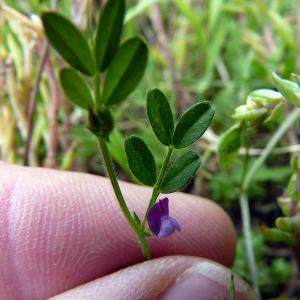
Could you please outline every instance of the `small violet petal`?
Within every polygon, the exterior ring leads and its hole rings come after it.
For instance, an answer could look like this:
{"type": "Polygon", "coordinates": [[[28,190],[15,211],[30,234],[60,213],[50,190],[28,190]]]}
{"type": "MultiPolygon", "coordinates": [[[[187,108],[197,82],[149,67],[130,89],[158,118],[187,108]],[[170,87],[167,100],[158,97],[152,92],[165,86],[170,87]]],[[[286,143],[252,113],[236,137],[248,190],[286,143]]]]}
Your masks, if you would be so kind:
{"type": "Polygon", "coordinates": [[[170,235],[176,230],[180,231],[181,229],[179,223],[174,219],[170,217],[169,216],[169,211],[168,204],[169,200],[168,198],[164,198],[158,202],[151,207],[148,214],[148,224],[151,231],[156,235],[161,238],[166,237],[170,235]]]}
{"type": "Polygon", "coordinates": [[[151,207],[148,213],[148,224],[151,231],[156,235],[158,235],[159,232],[161,227],[161,220],[162,214],[161,201],[159,201],[151,207]]]}
{"type": "Polygon", "coordinates": [[[169,206],[168,208],[169,199],[166,197],[164,198],[158,201],[160,202],[158,202],[160,209],[161,207],[161,215],[163,216],[167,216],[168,218],[169,214],[169,206]]]}
{"type": "Polygon", "coordinates": [[[170,236],[175,230],[181,231],[181,229],[179,223],[174,219],[169,217],[163,216],[162,219],[161,228],[159,233],[157,236],[160,238],[162,238],[170,236]]]}
{"type": "Polygon", "coordinates": [[[173,218],[169,217],[169,218],[172,222],[176,230],[180,232],[181,231],[181,227],[177,220],[173,218]]]}

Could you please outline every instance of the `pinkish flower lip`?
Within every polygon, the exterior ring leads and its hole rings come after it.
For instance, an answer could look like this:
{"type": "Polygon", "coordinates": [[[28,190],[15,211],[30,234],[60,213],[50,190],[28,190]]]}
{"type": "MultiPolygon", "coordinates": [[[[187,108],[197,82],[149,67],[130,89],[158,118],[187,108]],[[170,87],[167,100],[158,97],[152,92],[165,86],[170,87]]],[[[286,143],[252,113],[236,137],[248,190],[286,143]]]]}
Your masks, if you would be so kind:
{"type": "Polygon", "coordinates": [[[148,222],[150,230],[156,235],[160,238],[162,238],[170,236],[175,230],[180,231],[181,231],[181,228],[178,222],[173,218],[169,217],[169,210],[168,205],[169,199],[166,197],[161,200],[152,206],[148,214],[148,222]]]}

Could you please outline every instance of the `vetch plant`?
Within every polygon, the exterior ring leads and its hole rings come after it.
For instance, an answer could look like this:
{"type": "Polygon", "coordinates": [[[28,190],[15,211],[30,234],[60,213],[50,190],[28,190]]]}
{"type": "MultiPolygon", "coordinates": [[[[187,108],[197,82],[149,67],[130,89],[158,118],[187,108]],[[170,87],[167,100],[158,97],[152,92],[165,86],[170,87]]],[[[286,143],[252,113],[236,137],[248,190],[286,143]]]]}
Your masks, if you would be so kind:
{"type": "Polygon", "coordinates": [[[108,146],[111,134],[115,126],[112,108],[122,102],[134,89],[141,80],[146,68],[148,53],[148,49],[144,40],[138,36],[131,37],[120,42],[125,11],[125,0],[107,0],[100,11],[95,33],[87,37],[74,26],[70,21],[60,14],[51,11],[45,12],[41,16],[45,32],[50,43],[69,65],[60,71],[60,79],[63,90],[72,103],[87,111],[88,115],[87,127],[98,139],[106,168],[117,199],[127,221],[136,235],[146,258],[151,259],[151,253],[146,239],[151,236],[156,236],[160,238],[168,237],[176,230],[181,231],[179,223],[173,218],[169,216],[169,198],[164,198],[156,203],[158,197],[160,193],[166,194],[181,190],[190,182],[202,162],[197,151],[188,151],[172,162],[172,155],[175,150],[192,146],[203,134],[208,127],[214,115],[214,110],[208,101],[202,101],[195,104],[186,111],[175,125],[170,105],[166,97],[160,90],[155,88],[148,91],[146,97],[146,106],[149,122],[159,142],[167,148],[167,153],[160,171],[151,151],[142,138],[135,136],[128,137],[124,142],[124,147],[130,170],[135,177],[140,183],[154,188],[146,211],[142,220],[136,213],[129,210],[117,180],[108,146]]]}
{"type": "MultiPolygon", "coordinates": [[[[126,1],[126,32],[134,32],[140,23],[144,25],[142,30],[153,42],[151,61],[147,70],[147,80],[169,88],[174,96],[174,105],[181,116],[186,109],[192,94],[212,95],[218,113],[214,121],[216,130],[226,132],[221,139],[219,150],[221,166],[225,171],[219,170],[214,163],[200,173],[210,182],[212,199],[220,199],[234,215],[234,201],[240,193],[243,216],[247,215],[247,202],[249,198],[255,202],[258,211],[265,202],[259,202],[268,190],[261,183],[271,183],[272,187],[275,181],[285,185],[287,167],[276,167],[285,163],[284,155],[273,161],[274,155],[296,151],[298,145],[287,145],[288,141],[296,140],[297,134],[292,127],[287,136],[282,134],[296,114],[290,113],[284,98],[290,98],[296,107],[299,102],[296,84],[274,75],[274,80],[279,83],[278,92],[267,90],[257,90],[251,93],[244,105],[237,107],[234,116],[236,124],[226,131],[231,123],[229,114],[251,90],[265,86],[270,88],[269,75],[274,69],[286,74],[297,65],[297,28],[296,24],[297,8],[295,0],[274,5],[269,1],[254,2],[250,5],[245,1],[239,1],[234,11],[221,1],[210,1],[204,8],[196,1],[172,1],[173,17],[169,19],[169,11],[157,1],[126,1]],[[274,146],[280,135],[282,148],[274,146]],[[290,90],[297,92],[293,95],[281,97],[290,90]],[[165,38],[163,43],[155,41],[157,36],[165,38]],[[140,13],[139,20],[136,24],[132,19],[140,13]],[[267,149],[255,149],[265,143],[267,149]],[[270,123],[279,117],[277,124],[270,123]],[[274,140],[270,135],[275,129],[274,140]],[[237,23],[237,17],[245,21],[237,23]],[[177,27],[179,17],[181,26],[177,27]],[[238,154],[240,159],[234,160],[238,154]]],[[[171,142],[161,138],[155,145],[156,139],[148,136],[149,128],[144,124],[138,124],[135,112],[143,110],[142,101],[120,104],[122,100],[113,105],[108,99],[112,91],[122,92],[129,86],[128,82],[119,89],[113,82],[104,88],[106,76],[118,49],[123,43],[117,31],[123,31],[124,2],[111,2],[102,11],[97,23],[95,17],[98,12],[89,10],[87,2],[79,3],[62,1],[58,3],[59,11],[75,20],[84,19],[79,26],[85,28],[85,12],[92,16],[94,22],[89,22],[87,31],[82,32],[82,39],[76,37],[74,26],[57,26],[61,20],[52,16],[56,30],[48,32],[53,40],[60,40],[60,52],[69,65],[60,72],[62,89],[71,101],[79,107],[74,109],[60,97],[61,89],[57,89],[56,75],[57,63],[62,66],[62,60],[52,55],[48,57],[42,49],[46,44],[44,32],[38,23],[33,24],[31,17],[18,14],[3,2],[2,42],[2,67],[3,93],[1,127],[4,140],[0,146],[3,160],[19,164],[24,158],[24,164],[69,169],[74,167],[87,170],[95,167],[91,159],[99,147],[93,134],[88,134],[87,127],[105,140],[111,157],[126,174],[130,172],[123,145],[123,134],[135,130],[126,126],[135,124],[147,152],[148,146],[154,160],[147,174],[143,174],[135,162],[131,163],[132,175],[143,184],[151,186],[160,192],[162,187],[171,189],[176,183],[169,172],[170,168],[177,169],[173,162],[186,150],[174,148],[163,176],[159,179],[166,153],[173,142],[173,136],[171,142]],[[82,117],[90,114],[88,126],[82,125],[82,117]],[[121,116],[130,119],[123,126],[117,123],[121,116]],[[106,142],[105,135],[110,127],[113,131],[106,142]],[[100,120],[108,126],[102,130],[100,120]],[[94,83],[98,71],[99,84],[94,83]],[[31,90],[38,93],[32,98],[31,90]],[[70,142],[71,134],[76,140],[70,142]],[[89,126],[99,122],[97,126],[89,126]]],[[[297,189],[299,178],[294,158],[292,164],[294,173],[286,190],[278,199],[283,214],[276,222],[277,228],[259,227],[266,239],[289,242],[297,247],[295,230],[299,227],[297,189]]],[[[147,213],[127,212],[129,221],[133,218],[137,226],[143,229],[137,235],[137,241],[142,244],[150,235],[157,236],[149,225],[150,211],[161,201],[155,200],[147,213]]],[[[44,2],[40,6],[31,2],[5,1],[9,5],[20,11],[39,12],[50,3],[44,2]]],[[[278,282],[268,265],[263,268],[257,255],[255,259],[258,264],[258,284],[265,293],[260,274],[275,286],[278,282]]],[[[214,160],[214,146],[218,136],[214,135],[209,141],[210,145],[196,144],[202,149],[207,149],[202,160],[214,160]]],[[[181,222],[180,215],[176,215],[171,195],[169,199],[169,217],[181,222]]],[[[129,77],[120,75],[125,69],[117,70],[120,65],[116,63],[116,80],[129,77]]],[[[255,237],[257,231],[251,231],[255,254],[258,248],[255,237]]],[[[245,231],[250,233],[249,218],[243,218],[245,231]]],[[[130,137],[128,144],[141,145],[134,137],[130,137]]],[[[132,98],[140,95],[144,88],[141,84],[132,98]]],[[[181,238],[185,237],[184,228],[180,234],[175,228],[174,233],[181,238]]],[[[241,269],[239,265],[236,273],[248,272],[249,268],[241,269]]],[[[172,126],[165,126],[173,132],[177,123],[173,121],[172,126]]],[[[200,192],[198,185],[193,185],[193,192],[200,192]]],[[[162,218],[158,217],[157,226],[161,228],[162,218]]],[[[103,174],[103,164],[96,167],[103,174]]],[[[250,256],[249,263],[250,267],[254,265],[250,256]]],[[[156,115],[161,113],[158,105],[156,115]]],[[[255,213],[250,219],[258,218],[255,213]]],[[[156,127],[157,135],[162,136],[156,127]]],[[[155,199],[161,199],[166,196],[159,196],[155,199]]],[[[121,98],[113,96],[115,101],[121,98]]]]}

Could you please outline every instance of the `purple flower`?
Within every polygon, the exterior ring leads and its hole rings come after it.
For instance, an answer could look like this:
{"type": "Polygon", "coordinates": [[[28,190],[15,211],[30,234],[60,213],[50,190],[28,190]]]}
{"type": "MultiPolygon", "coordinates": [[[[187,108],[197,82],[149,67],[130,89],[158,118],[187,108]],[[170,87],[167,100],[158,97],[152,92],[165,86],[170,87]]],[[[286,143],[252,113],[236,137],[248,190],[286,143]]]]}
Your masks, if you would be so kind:
{"type": "Polygon", "coordinates": [[[178,222],[173,218],[169,217],[169,211],[168,204],[169,200],[168,198],[164,198],[158,202],[151,207],[148,214],[148,224],[151,231],[160,238],[168,237],[170,235],[176,230],[181,231],[181,228],[178,222]]]}

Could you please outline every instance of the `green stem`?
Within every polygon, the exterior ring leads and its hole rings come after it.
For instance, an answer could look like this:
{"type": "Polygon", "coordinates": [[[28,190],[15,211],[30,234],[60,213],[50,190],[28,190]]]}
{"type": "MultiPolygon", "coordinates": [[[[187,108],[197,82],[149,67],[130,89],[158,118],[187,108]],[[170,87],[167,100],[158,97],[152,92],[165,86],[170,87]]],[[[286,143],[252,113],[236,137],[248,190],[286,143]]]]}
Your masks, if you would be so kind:
{"type": "Polygon", "coordinates": [[[101,108],[101,101],[100,84],[100,75],[97,71],[93,77],[94,85],[94,89],[95,105],[96,111],[100,110],[101,108]]]}
{"type": "MultiPolygon", "coordinates": [[[[131,227],[138,237],[142,237],[144,234],[143,230],[140,227],[135,221],[128,208],[122,193],[113,167],[111,158],[109,154],[108,148],[106,143],[103,139],[99,138],[99,142],[102,153],[106,167],[111,183],[119,204],[128,223],[131,227]]],[[[141,245],[144,254],[148,260],[151,259],[151,255],[150,250],[148,243],[146,239],[140,239],[139,241],[141,245]]]]}
{"type": "MultiPolygon", "coordinates": [[[[99,142],[105,164],[113,189],[121,209],[128,223],[137,236],[143,252],[147,260],[151,260],[151,254],[149,246],[147,240],[143,238],[145,234],[143,230],[139,224],[135,221],[129,210],[120,188],[113,166],[113,164],[109,152],[106,141],[99,137],[97,137],[99,142]]],[[[94,76],[93,75],[95,105],[96,111],[100,111],[104,105],[101,100],[100,82],[101,80],[100,73],[96,72],[94,76]]]]}
{"type": "Polygon", "coordinates": [[[234,275],[233,271],[231,271],[231,275],[230,290],[230,300],[235,300],[235,286],[234,279],[234,275]]]}
{"type": "Polygon", "coordinates": [[[153,188],[153,192],[146,211],[143,222],[145,222],[147,219],[148,213],[150,209],[155,203],[158,196],[160,192],[161,183],[165,173],[167,167],[172,153],[174,148],[172,147],[174,146],[169,146],[167,155],[165,159],[161,170],[157,181],[153,188]]]}
{"type": "Polygon", "coordinates": [[[249,205],[248,201],[247,194],[243,192],[242,191],[239,198],[239,202],[241,210],[242,221],[243,237],[244,235],[246,249],[248,266],[250,273],[251,280],[252,286],[255,292],[259,298],[260,300],[260,293],[258,285],[257,276],[257,271],[254,252],[253,247],[251,233],[251,219],[249,205]]]}
{"type": "Polygon", "coordinates": [[[247,173],[243,181],[241,190],[240,201],[241,212],[242,218],[243,234],[245,238],[246,248],[247,253],[249,270],[250,270],[252,285],[259,298],[259,289],[257,279],[257,273],[253,248],[251,237],[251,221],[249,205],[247,194],[250,185],[255,175],[264,162],[276,145],[280,140],[288,129],[300,116],[300,110],[296,107],[289,115],[285,117],[285,120],[274,134],[261,154],[255,161],[247,173]]]}

